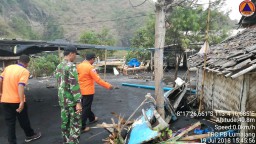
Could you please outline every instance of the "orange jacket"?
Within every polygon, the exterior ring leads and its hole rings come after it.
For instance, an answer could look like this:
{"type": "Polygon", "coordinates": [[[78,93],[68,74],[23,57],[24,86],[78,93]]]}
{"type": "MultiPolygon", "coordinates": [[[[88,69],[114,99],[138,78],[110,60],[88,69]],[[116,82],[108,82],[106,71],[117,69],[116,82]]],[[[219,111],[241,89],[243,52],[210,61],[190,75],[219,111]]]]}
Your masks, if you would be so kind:
{"type": "Polygon", "coordinates": [[[111,84],[108,83],[101,79],[94,68],[88,61],[81,62],[83,63],[78,64],[77,68],[78,74],[78,78],[80,86],[81,94],[84,95],[90,95],[95,93],[95,89],[94,82],[95,82],[107,89],[110,89],[111,85],[111,84]]]}

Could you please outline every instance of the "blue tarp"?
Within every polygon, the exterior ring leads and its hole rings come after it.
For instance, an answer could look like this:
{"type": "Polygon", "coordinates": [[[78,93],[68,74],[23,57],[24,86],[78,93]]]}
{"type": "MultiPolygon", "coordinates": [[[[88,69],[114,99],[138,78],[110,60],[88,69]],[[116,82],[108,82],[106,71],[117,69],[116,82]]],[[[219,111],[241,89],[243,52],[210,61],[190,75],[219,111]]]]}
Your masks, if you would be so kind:
{"type": "Polygon", "coordinates": [[[132,58],[128,63],[129,68],[130,67],[135,67],[133,66],[138,67],[140,66],[140,62],[135,58],[132,58]]]}

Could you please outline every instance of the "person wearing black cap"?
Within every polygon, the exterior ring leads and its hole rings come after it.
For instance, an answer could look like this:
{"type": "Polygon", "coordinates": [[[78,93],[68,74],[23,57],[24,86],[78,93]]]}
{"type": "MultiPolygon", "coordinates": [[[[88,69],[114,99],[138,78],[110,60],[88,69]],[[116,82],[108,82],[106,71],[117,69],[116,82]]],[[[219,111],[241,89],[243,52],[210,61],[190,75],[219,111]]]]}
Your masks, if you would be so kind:
{"type": "Polygon", "coordinates": [[[56,79],[57,77],[58,89],[58,93],[59,103],[61,110],[61,122],[62,120],[61,127],[63,139],[63,142],[66,143],[78,144],[79,142],[80,135],[81,131],[81,114],[82,110],[81,101],[81,97],[80,88],[78,82],[78,75],[75,64],[73,64],[74,59],[75,61],[77,51],[75,47],[71,46],[64,48],[64,59],[57,67],[55,73],[56,79]]]}
{"type": "Polygon", "coordinates": [[[81,63],[77,66],[78,75],[79,79],[80,88],[82,96],[82,105],[83,109],[82,116],[82,132],[86,132],[90,130],[91,129],[87,126],[86,125],[87,120],[89,119],[89,123],[93,123],[98,121],[98,117],[95,116],[91,109],[92,104],[95,91],[95,89],[94,82],[95,82],[107,89],[112,90],[113,88],[114,87],[110,84],[101,79],[92,65],[95,61],[96,55],[93,53],[90,53],[86,54],[86,60],[81,63]]]}

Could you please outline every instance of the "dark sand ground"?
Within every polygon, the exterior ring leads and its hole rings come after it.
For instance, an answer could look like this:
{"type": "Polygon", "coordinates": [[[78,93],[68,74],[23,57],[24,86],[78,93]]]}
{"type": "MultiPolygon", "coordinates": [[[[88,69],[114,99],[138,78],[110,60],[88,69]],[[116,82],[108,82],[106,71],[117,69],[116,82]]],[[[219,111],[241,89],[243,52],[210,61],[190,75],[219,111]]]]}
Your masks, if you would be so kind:
{"type": "MultiPolygon", "coordinates": [[[[57,88],[46,88],[47,85],[55,85],[55,78],[49,78],[45,79],[41,78],[34,78],[29,81],[29,90],[26,91],[27,103],[28,103],[29,113],[30,118],[32,127],[37,131],[41,131],[42,135],[41,139],[29,143],[34,144],[57,144],[62,142],[61,132],[60,127],[61,123],[60,116],[60,108],[58,107],[57,94],[57,88]]],[[[96,84],[96,92],[92,108],[96,116],[100,117],[99,123],[105,122],[110,123],[112,117],[111,112],[115,112],[122,115],[127,119],[133,111],[137,108],[144,99],[144,96],[148,93],[154,94],[154,90],[143,89],[128,87],[121,86],[122,82],[141,84],[154,85],[154,81],[142,79],[144,77],[138,77],[141,79],[135,79],[130,77],[136,77],[136,75],[130,76],[121,76],[123,75],[115,76],[109,73],[105,79],[112,84],[120,88],[111,91],[103,88],[96,84]]],[[[97,128],[99,129],[91,129],[91,131],[81,135],[80,142],[82,144],[99,144],[103,143],[102,139],[106,138],[109,134],[103,129],[97,128]]],[[[0,108],[0,144],[7,144],[7,138],[6,127],[3,116],[2,108],[0,108]]],[[[16,128],[16,132],[18,144],[24,143],[25,136],[23,132],[18,123],[17,122],[16,128]]],[[[136,118],[141,114],[141,110],[139,110],[134,118],[136,118]]],[[[95,125],[89,125],[94,127],[95,125]]],[[[182,75],[185,73],[181,73],[182,75]]]]}

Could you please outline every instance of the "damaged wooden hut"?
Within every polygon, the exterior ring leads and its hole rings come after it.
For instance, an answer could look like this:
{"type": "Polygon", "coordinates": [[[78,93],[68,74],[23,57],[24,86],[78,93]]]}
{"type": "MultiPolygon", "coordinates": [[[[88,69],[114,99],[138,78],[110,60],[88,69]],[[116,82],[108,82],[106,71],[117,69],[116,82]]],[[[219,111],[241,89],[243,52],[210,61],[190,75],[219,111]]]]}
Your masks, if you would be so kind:
{"type": "MultiPolygon", "coordinates": [[[[221,43],[211,47],[207,56],[205,71],[205,78],[203,78],[204,67],[204,56],[197,54],[192,56],[188,59],[189,63],[189,67],[197,67],[197,94],[200,95],[202,90],[202,83],[204,79],[203,94],[203,102],[204,110],[211,110],[215,109],[222,110],[244,112],[252,111],[256,112],[256,107],[255,103],[256,99],[256,80],[255,82],[256,76],[256,25],[246,29],[239,33],[235,36],[227,39],[221,43]]],[[[254,125],[256,124],[254,120],[254,125]]]]}

